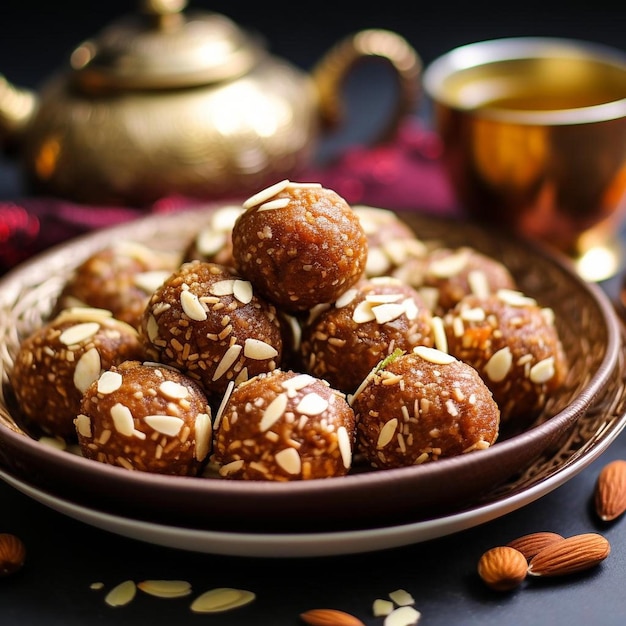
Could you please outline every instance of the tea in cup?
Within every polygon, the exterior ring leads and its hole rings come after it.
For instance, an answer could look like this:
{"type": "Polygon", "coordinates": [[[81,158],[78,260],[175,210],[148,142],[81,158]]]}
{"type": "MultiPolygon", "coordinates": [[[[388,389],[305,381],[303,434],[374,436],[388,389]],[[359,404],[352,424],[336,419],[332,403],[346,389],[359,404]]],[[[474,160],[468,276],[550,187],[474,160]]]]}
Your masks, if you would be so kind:
{"type": "Polygon", "coordinates": [[[438,58],[427,67],[423,76],[424,91],[433,105],[433,124],[442,140],[444,151],[443,162],[460,205],[469,216],[481,222],[508,228],[524,236],[542,241],[578,258],[593,244],[613,233],[626,205],[626,53],[603,45],[578,40],[534,37],[522,37],[483,41],[459,47],[438,58]]]}

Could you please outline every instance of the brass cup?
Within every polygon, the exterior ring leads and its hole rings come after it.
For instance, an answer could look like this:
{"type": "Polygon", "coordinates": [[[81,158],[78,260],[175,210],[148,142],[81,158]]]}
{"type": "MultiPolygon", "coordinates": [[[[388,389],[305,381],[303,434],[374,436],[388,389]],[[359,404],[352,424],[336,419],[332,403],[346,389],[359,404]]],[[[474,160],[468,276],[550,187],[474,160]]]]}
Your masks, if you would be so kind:
{"type": "Polygon", "coordinates": [[[443,161],[461,208],[478,221],[504,227],[553,246],[575,258],[582,275],[593,280],[604,280],[619,268],[619,250],[612,243],[626,205],[626,53],[603,45],[571,39],[524,37],[477,42],[457,48],[438,58],[427,67],[423,76],[424,91],[432,104],[433,126],[441,137],[444,149],[443,161]],[[589,253],[597,254],[598,248],[610,253],[602,261],[589,261],[589,253]]]}

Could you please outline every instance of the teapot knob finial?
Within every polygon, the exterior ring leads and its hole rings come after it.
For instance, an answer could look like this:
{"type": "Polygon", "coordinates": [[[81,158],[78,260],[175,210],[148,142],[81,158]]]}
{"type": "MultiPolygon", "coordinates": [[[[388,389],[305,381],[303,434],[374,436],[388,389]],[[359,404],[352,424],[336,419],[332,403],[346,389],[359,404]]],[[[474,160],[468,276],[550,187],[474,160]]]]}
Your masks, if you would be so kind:
{"type": "Polygon", "coordinates": [[[178,20],[182,11],[186,8],[187,0],[140,0],[139,5],[140,11],[146,15],[154,17],[161,26],[165,26],[172,20],[178,20]]]}
{"type": "Polygon", "coordinates": [[[140,9],[145,13],[157,15],[163,15],[181,12],[185,8],[187,3],[186,0],[140,0],[140,9]]]}

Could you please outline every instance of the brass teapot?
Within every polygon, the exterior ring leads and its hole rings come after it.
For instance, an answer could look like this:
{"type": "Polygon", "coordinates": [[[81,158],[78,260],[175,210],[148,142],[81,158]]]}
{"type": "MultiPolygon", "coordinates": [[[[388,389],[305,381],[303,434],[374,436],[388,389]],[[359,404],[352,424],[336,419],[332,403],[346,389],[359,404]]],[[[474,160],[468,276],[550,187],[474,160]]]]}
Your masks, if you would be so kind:
{"type": "Polygon", "coordinates": [[[398,80],[397,107],[383,126],[387,136],[394,132],[401,117],[412,110],[417,99],[421,61],[414,49],[398,34],[380,29],[360,31],[333,46],[309,74],[270,54],[261,42],[223,15],[206,11],[186,12],[186,0],[143,0],[135,13],[120,18],[74,49],[67,66],[46,81],[39,93],[13,85],[0,75],[0,143],[5,151],[19,159],[26,187],[34,193],[64,198],[88,204],[114,204],[141,206],[167,195],[207,198],[240,197],[274,180],[293,176],[310,162],[316,150],[320,136],[338,127],[344,116],[341,92],[345,79],[358,62],[375,56],[389,63],[398,80]]]}

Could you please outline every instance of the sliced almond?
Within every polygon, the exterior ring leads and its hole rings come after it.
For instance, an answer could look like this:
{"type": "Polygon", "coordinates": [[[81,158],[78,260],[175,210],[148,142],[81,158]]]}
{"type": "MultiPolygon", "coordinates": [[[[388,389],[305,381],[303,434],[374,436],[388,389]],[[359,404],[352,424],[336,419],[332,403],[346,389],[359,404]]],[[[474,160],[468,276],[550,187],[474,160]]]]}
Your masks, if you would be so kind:
{"type": "Polygon", "coordinates": [[[374,601],[372,607],[372,612],[375,617],[383,617],[388,615],[395,609],[394,604],[392,601],[378,598],[374,601]]]}
{"type": "Polygon", "coordinates": [[[259,426],[260,431],[264,432],[270,429],[283,415],[288,403],[288,395],[285,393],[281,393],[276,396],[265,409],[259,426]]]}
{"type": "Polygon", "coordinates": [[[394,437],[398,427],[398,423],[399,423],[397,418],[393,418],[388,420],[381,429],[378,437],[376,445],[377,449],[381,449],[388,445],[394,437]]]}
{"type": "Polygon", "coordinates": [[[100,354],[97,349],[94,347],[85,352],[79,359],[76,365],[74,372],[73,381],[76,388],[82,393],[100,376],[101,370],[101,359],[100,354]]]}
{"type": "Polygon", "coordinates": [[[130,603],[134,598],[136,594],[136,584],[130,579],[119,584],[110,590],[106,596],[105,601],[108,605],[117,607],[118,606],[124,606],[130,603]]]}
{"type": "Polygon", "coordinates": [[[425,360],[435,364],[446,365],[455,362],[457,359],[451,355],[438,349],[425,346],[417,346],[413,348],[413,352],[425,360]]]}
{"type": "Polygon", "coordinates": [[[275,460],[278,466],[282,468],[286,472],[291,475],[296,475],[300,473],[302,469],[302,464],[300,456],[298,452],[295,448],[286,448],[275,453],[275,460]]]}
{"type": "Polygon", "coordinates": [[[123,380],[122,375],[117,372],[109,371],[104,371],[98,380],[97,387],[97,392],[106,395],[118,390],[122,386],[123,380]]]}
{"type": "Polygon", "coordinates": [[[151,294],[158,289],[169,276],[171,272],[164,270],[155,270],[151,271],[141,272],[134,276],[133,281],[134,285],[143,291],[147,294],[151,294]]]}
{"type": "Polygon", "coordinates": [[[211,294],[217,296],[221,296],[230,295],[234,294],[234,289],[235,279],[226,279],[215,282],[211,285],[209,290],[211,294]]]}
{"type": "Polygon", "coordinates": [[[421,617],[421,613],[411,606],[402,606],[392,611],[390,614],[385,617],[384,626],[413,626],[417,625],[421,617]]]}
{"type": "Polygon", "coordinates": [[[389,598],[399,606],[414,605],[415,601],[413,597],[410,593],[403,589],[399,589],[389,593],[389,598]]]}
{"type": "Polygon", "coordinates": [[[206,413],[200,413],[196,416],[195,423],[195,456],[197,460],[202,461],[206,458],[211,448],[212,427],[210,414],[206,413]]]}
{"type": "Polygon", "coordinates": [[[328,409],[329,401],[313,391],[303,396],[296,407],[296,411],[303,414],[311,416],[319,415],[328,409]]]}
{"type": "Polygon", "coordinates": [[[198,321],[203,321],[207,319],[207,313],[197,295],[187,290],[183,290],[180,295],[180,303],[183,311],[191,320],[198,321]]]}
{"type": "Polygon", "coordinates": [[[284,208],[288,205],[290,201],[289,196],[284,198],[279,198],[265,202],[259,206],[257,210],[260,211],[279,209],[284,208]]]}
{"type": "Polygon", "coordinates": [[[165,598],[171,598],[187,596],[192,592],[192,588],[189,582],[181,580],[147,580],[137,583],[137,587],[144,592],[153,596],[165,598]]]}
{"type": "Polygon", "coordinates": [[[222,377],[239,357],[242,350],[242,345],[234,344],[227,349],[219,363],[213,375],[212,380],[215,381],[222,377]]]}
{"type": "Polygon", "coordinates": [[[233,284],[233,294],[237,300],[244,304],[248,303],[252,300],[253,296],[253,290],[252,285],[249,281],[241,280],[235,280],[233,284]]]}
{"type": "Polygon", "coordinates": [[[227,611],[242,606],[251,602],[256,598],[255,594],[249,591],[231,588],[216,588],[205,592],[196,598],[192,603],[190,607],[193,612],[200,613],[213,613],[227,611]]]}
{"type": "Polygon", "coordinates": [[[175,416],[155,414],[157,415],[148,415],[143,418],[146,424],[158,433],[162,434],[169,437],[174,437],[179,434],[184,424],[184,419],[175,416]]]}
{"type": "Polygon", "coordinates": [[[274,358],[278,355],[278,351],[271,345],[261,340],[253,338],[246,338],[244,344],[244,357],[256,360],[262,360],[274,358]]]}
{"type": "Polygon", "coordinates": [[[484,370],[490,381],[496,383],[501,382],[505,379],[512,367],[513,363],[512,354],[509,346],[506,346],[493,354],[485,365],[484,370]]]}
{"type": "Polygon", "coordinates": [[[174,400],[179,400],[187,398],[190,394],[189,389],[183,384],[170,380],[166,380],[159,384],[159,390],[167,399],[174,400]]]}
{"type": "Polygon", "coordinates": [[[352,445],[350,436],[344,426],[340,426],[337,431],[337,439],[342,459],[343,464],[346,469],[350,469],[352,462],[352,445]]]}
{"type": "Polygon", "coordinates": [[[72,326],[63,331],[59,337],[59,341],[65,345],[72,345],[81,343],[89,339],[99,331],[101,325],[97,322],[86,322],[84,323],[80,323],[72,326]]]}
{"type": "Polygon", "coordinates": [[[554,357],[552,356],[544,359],[538,362],[531,367],[529,374],[529,378],[533,384],[542,384],[547,382],[553,378],[556,372],[555,367],[554,357]]]}
{"type": "Polygon", "coordinates": [[[388,303],[375,306],[372,307],[372,311],[378,324],[384,324],[393,321],[405,313],[405,307],[401,302],[400,304],[394,303],[388,303]]]}
{"type": "Polygon", "coordinates": [[[110,410],[110,414],[116,431],[123,435],[131,437],[134,433],[134,420],[130,409],[126,406],[120,403],[116,403],[110,410]]]}
{"type": "Polygon", "coordinates": [[[537,553],[531,560],[528,567],[528,574],[535,576],[554,576],[565,575],[585,570],[595,566],[607,558],[610,552],[610,545],[607,539],[599,533],[582,533],[550,544],[537,553]]]}
{"type": "Polygon", "coordinates": [[[243,208],[246,209],[262,204],[270,199],[285,189],[290,183],[289,179],[284,179],[262,190],[245,200],[243,204],[243,208]]]}
{"type": "Polygon", "coordinates": [[[78,434],[82,437],[90,439],[92,436],[91,420],[89,416],[83,414],[79,414],[74,421],[78,434]]]}

